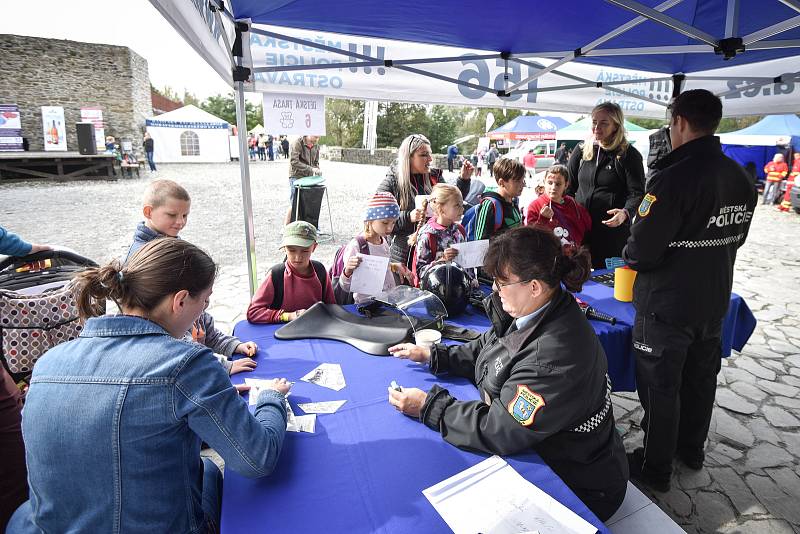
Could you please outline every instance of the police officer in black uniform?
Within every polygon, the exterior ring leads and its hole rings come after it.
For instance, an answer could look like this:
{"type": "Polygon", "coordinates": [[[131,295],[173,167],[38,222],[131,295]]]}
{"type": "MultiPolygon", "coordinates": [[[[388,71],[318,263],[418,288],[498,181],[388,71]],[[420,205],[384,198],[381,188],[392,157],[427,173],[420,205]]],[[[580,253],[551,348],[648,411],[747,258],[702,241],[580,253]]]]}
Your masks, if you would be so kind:
{"type": "Polygon", "coordinates": [[[601,520],[609,518],[621,504],[626,492],[628,472],[624,449],[614,424],[605,354],[594,332],[571,294],[560,287],[562,282],[569,290],[578,290],[589,274],[589,256],[584,249],[563,251],[558,238],[546,228],[519,227],[503,233],[491,242],[483,267],[495,277],[495,291],[485,304],[494,326],[475,341],[459,346],[436,345],[431,349],[404,343],[389,349],[396,356],[429,363],[433,374],[448,373],[473,379],[484,400],[459,401],[437,384],[427,392],[412,387],[390,392],[390,402],[403,413],[415,417],[458,447],[502,455],[535,450],[601,520]]]}
{"type": "Polygon", "coordinates": [[[644,412],[642,427],[645,433],[644,446],[628,454],[631,476],[659,491],[669,491],[673,455],[694,470],[702,469],[704,449],[714,402],[717,374],[720,369],[722,320],[728,310],[737,249],[745,242],[756,201],[753,190],[742,167],[722,153],[719,139],[713,135],[722,117],[722,106],[718,97],[705,90],[692,90],[679,95],[671,106],[670,131],[673,151],[655,163],[656,170],[635,216],[623,257],[631,268],[637,271],[633,301],[637,312],[633,332],[633,345],[637,366],[637,390],[644,412]]]}

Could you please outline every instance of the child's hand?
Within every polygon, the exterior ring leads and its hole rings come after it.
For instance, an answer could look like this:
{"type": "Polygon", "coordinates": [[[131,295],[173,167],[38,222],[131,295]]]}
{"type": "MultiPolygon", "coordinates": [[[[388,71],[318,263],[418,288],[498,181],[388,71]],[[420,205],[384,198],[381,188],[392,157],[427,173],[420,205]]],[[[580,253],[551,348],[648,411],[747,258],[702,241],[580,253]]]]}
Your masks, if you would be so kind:
{"type": "Polygon", "coordinates": [[[540,215],[545,218],[552,220],[554,213],[553,209],[548,205],[544,205],[540,211],[540,215]]]}
{"type": "Polygon", "coordinates": [[[451,261],[456,258],[458,254],[458,250],[452,247],[448,247],[450,248],[445,249],[442,256],[445,261],[451,261]]]}
{"type": "Polygon", "coordinates": [[[400,277],[402,282],[404,279],[409,285],[413,285],[413,274],[406,266],[399,262],[392,262],[390,265],[390,269],[393,273],[397,273],[400,277]]]}
{"type": "Polygon", "coordinates": [[[417,208],[417,209],[412,210],[410,214],[410,219],[412,223],[415,223],[419,221],[423,216],[423,212],[421,208],[417,208]]]}
{"type": "Polygon", "coordinates": [[[292,321],[296,319],[302,315],[306,310],[305,309],[301,309],[294,312],[289,312],[289,321],[292,321]]]}
{"type": "Polygon", "coordinates": [[[474,171],[474,166],[469,160],[465,160],[462,166],[460,176],[463,179],[470,179],[474,171]]]}
{"type": "Polygon", "coordinates": [[[250,341],[241,343],[235,348],[234,353],[242,354],[251,357],[255,356],[258,348],[255,342],[250,341]]]}
{"type": "Polygon", "coordinates": [[[230,371],[230,375],[236,374],[241,372],[250,371],[254,370],[257,365],[257,361],[247,358],[241,358],[233,361],[233,365],[230,371]]]}
{"type": "Polygon", "coordinates": [[[349,258],[345,266],[344,275],[347,279],[351,277],[355,269],[359,266],[363,259],[359,256],[355,255],[349,258]]]}
{"type": "Polygon", "coordinates": [[[251,386],[244,384],[238,384],[233,386],[235,387],[240,396],[244,393],[248,392],[251,390],[251,386]]]}

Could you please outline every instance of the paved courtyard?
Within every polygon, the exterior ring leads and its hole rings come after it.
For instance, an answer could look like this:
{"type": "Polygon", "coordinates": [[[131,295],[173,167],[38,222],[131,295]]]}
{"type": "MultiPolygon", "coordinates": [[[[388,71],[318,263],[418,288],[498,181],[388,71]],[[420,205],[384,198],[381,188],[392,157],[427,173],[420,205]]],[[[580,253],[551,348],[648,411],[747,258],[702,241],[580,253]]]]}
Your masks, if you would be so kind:
{"type": "MultiPolygon", "coordinates": [[[[697,473],[680,467],[670,492],[647,494],[689,533],[800,533],[800,290],[797,282],[800,270],[800,215],[779,213],[773,207],[758,206],[748,240],[737,260],[734,290],[744,297],[760,322],[744,351],[723,361],[705,468],[697,473]]],[[[121,181],[32,182],[0,183],[0,224],[32,241],[61,244],[100,262],[125,253],[141,213],[140,198],[150,177],[175,179],[186,187],[193,198],[192,211],[183,237],[205,248],[221,266],[210,310],[221,328],[229,329],[243,317],[249,299],[239,176],[237,163],[197,165],[162,165],[157,174],[121,181]]],[[[320,245],[316,258],[329,264],[338,245],[348,241],[360,228],[364,202],[385,174],[385,168],[323,161],[322,166],[330,197],[336,241],[320,245]]],[[[272,264],[280,260],[280,228],[288,203],[286,159],[273,162],[252,162],[251,173],[259,282],[272,264]]],[[[638,425],[641,413],[636,394],[615,394],[614,410],[629,451],[641,443],[642,433],[638,425]]],[[[320,227],[325,231],[330,227],[324,209],[320,227]]]]}

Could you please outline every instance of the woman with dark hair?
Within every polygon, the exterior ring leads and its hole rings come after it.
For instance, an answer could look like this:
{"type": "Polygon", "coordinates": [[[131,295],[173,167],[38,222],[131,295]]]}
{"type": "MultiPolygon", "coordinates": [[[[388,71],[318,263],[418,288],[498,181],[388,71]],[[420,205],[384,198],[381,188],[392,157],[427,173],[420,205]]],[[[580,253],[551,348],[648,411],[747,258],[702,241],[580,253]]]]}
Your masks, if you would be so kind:
{"type": "Polygon", "coordinates": [[[568,162],[569,182],[567,193],[588,210],[592,218],[591,229],[587,239],[593,268],[605,268],[605,258],[619,257],[628,239],[631,220],[643,198],[645,182],[642,155],[628,143],[625,135],[624,115],[619,105],[605,101],[592,110],[592,136],[573,150],[568,162]]]}
{"type": "Polygon", "coordinates": [[[434,345],[431,349],[407,343],[389,348],[393,356],[428,363],[433,374],[448,373],[473,380],[484,400],[460,401],[436,384],[427,393],[414,387],[390,392],[389,402],[404,414],[415,417],[458,447],[504,456],[534,449],[599,518],[606,521],[624,501],[629,470],[622,442],[615,428],[605,354],[594,332],[569,291],[579,290],[590,274],[588,252],[574,247],[564,248],[551,230],[539,227],[517,227],[491,240],[483,267],[495,278],[493,294],[485,301],[493,326],[478,339],[460,346],[434,345]]]}
{"type": "MultiPolygon", "coordinates": [[[[378,187],[377,192],[390,192],[396,199],[400,207],[400,216],[394,228],[391,249],[391,262],[400,262],[411,269],[412,258],[408,241],[410,235],[415,231],[417,222],[425,218],[421,209],[415,209],[415,196],[420,195],[428,195],[436,184],[445,182],[442,170],[430,167],[433,157],[430,141],[422,134],[412,134],[404,139],[399,148],[397,159],[390,167],[385,178],[378,187]]],[[[463,198],[468,198],[471,182],[471,176],[474,169],[471,163],[465,162],[461,169],[461,173],[456,184],[461,192],[463,198]]]]}
{"type": "Polygon", "coordinates": [[[79,273],[78,306],[83,317],[98,315],[100,300],[112,299],[123,313],[88,319],[78,339],[56,346],[39,359],[34,369],[23,416],[30,499],[17,509],[8,526],[7,533],[50,532],[216,532],[219,526],[222,474],[213,461],[200,456],[201,439],[223,456],[226,466],[248,477],[266,476],[273,470],[281,450],[286,424],[285,396],[291,386],[283,379],[275,380],[259,394],[253,416],[208,347],[181,339],[208,303],[217,267],[205,252],[183,240],[166,238],[149,242],[123,266],[117,262],[79,273]]]}

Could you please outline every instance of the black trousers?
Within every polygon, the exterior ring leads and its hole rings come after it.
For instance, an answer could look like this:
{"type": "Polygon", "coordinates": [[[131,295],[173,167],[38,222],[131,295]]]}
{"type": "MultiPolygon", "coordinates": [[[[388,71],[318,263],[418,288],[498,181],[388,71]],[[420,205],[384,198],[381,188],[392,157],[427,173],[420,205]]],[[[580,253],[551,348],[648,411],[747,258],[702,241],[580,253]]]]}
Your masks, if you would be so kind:
{"type": "Polygon", "coordinates": [[[701,325],[677,326],[659,320],[655,314],[637,313],[633,330],[633,341],[636,364],[637,392],[644,410],[642,425],[645,434],[643,471],[652,476],[668,478],[672,471],[672,459],[677,451],[692,457],[702,458],[713,408],[716,389],[716,376],[721,367],[721,339],[722,319],[714,320],[701,325]]]}

